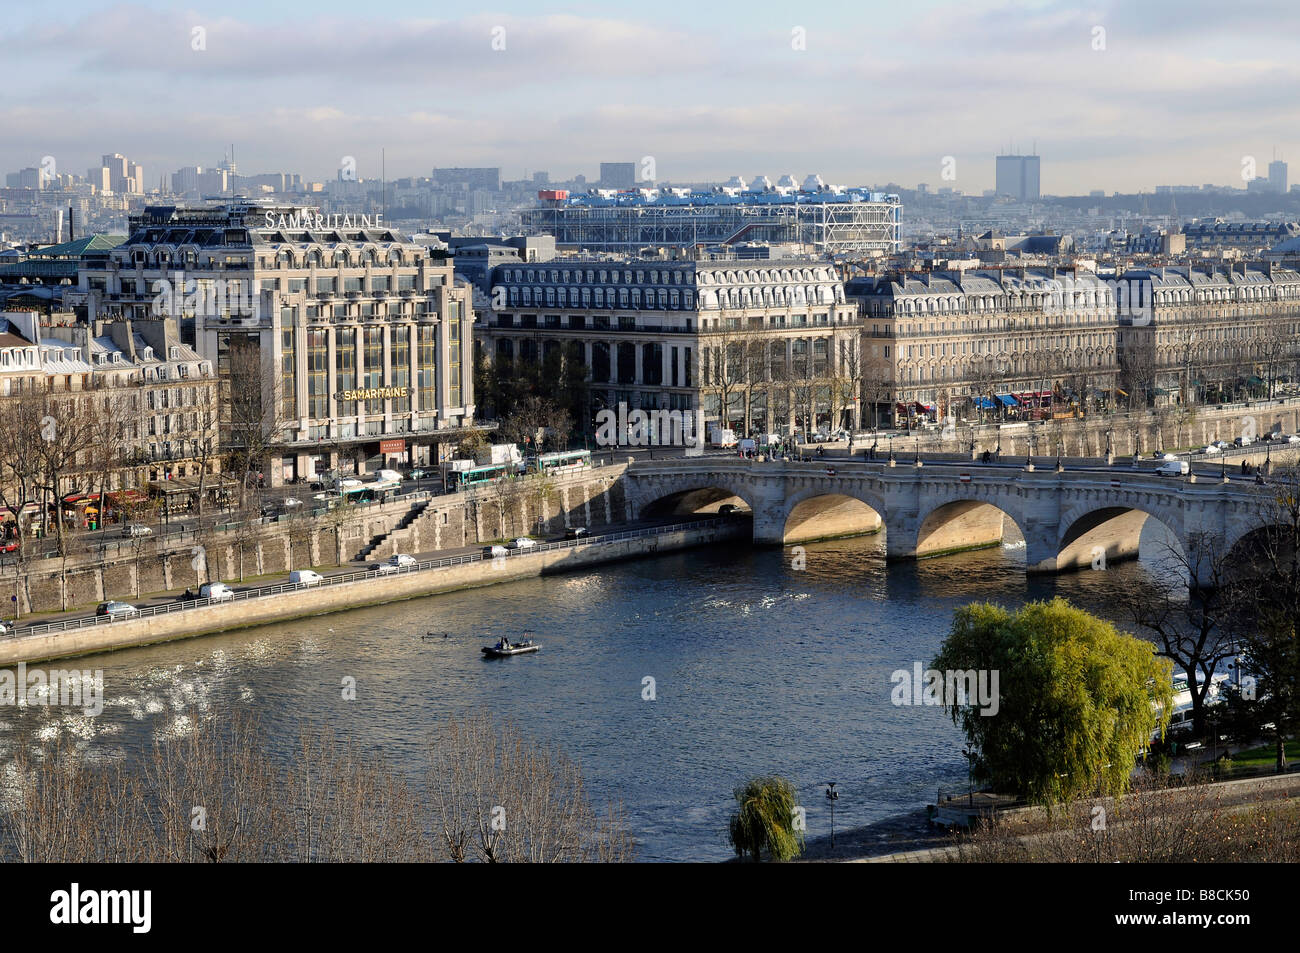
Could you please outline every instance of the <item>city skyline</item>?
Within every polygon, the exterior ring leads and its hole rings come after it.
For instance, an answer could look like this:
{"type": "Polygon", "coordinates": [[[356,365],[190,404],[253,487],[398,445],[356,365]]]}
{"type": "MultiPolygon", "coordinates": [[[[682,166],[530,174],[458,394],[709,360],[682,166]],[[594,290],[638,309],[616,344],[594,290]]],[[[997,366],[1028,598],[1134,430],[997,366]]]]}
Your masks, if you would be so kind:
{"type": "Polygon", "coordinates": [[[927,0],[900,12],[829,3],[812,15],[746,5],[700,11],[675,1],[658,6],[653,17],[637,12],[599,13],[591,3],[535,15],[526,4],[503,2],[495,12],[435,20],[415,4],[397,3],[390,22],[357,21],[341,3],[321,2],[310,20],[287,20],[251,3],[228,3],[217,17],[136,5],[99,8],[75,1],[57,25],[18,10],[0,47],[10,65],[10,97],[0,114],[12,134],[0,148],[0,166],[15,171],[54,155],[59,172],[83,172],[104,152],[120,151],[144,166],[147,189],[181,167],[216,164],[234,143],[241,172],[295,171],[314,181],[332,180],[344,156],[356,157],[358,177],[379,178],[382,149],[389,178],[429,175],[434,166],[500,166],[507,180],[544,170],[561,179],[580,172],[594,181],[601,161],[653,161],[656,180],[685,182],[815,173],[843,185],[925,183],[977,195],[994,186],[994,156],[1009,149],[1043,156],[1043,194],[1151,191],[1156,185],[1212,183],[1240,188],[1248,158],[1263,177],[1271,159],[1294,154],[1296,108],[1284,94],[1296,77],[1293,11],[1269,9],[1266,31],[1247,1],[1231,21],[1198,13],[1207,3],[1100,4],[1086,11],[1050,0],[964,4],[927,0]],[[285,54],[310,47],[310,57],[285,54]]]}

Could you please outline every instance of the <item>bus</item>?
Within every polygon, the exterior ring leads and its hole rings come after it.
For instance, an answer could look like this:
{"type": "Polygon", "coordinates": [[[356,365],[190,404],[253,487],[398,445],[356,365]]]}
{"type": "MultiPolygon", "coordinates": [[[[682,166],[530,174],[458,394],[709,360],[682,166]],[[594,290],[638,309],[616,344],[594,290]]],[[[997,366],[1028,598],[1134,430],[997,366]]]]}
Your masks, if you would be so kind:
{"type": "Polygon", "coordinates": [[[565,473],[592,467],[591,452],[588,450],[581,450],[543,454],[536,458],[537,471],[544,474],[551,473],[565,473]]]}
{"type": "Polygon", "coordinates": [[[355,485],[342,485],[339,490],[338,499],[345,504],[353,504],[383,501],[401,489],[401,482],[378,480],[369,483],[361,483],[353,481],[346,481],[355,485]]]}
{"type": "Polygon", "coordinates": [[[499,479],[515,475],[517,467],[514,463],[487,464],[460,469],[454,469],[443,463],[443,471],[444,485],[447,492],[455,492],[466,487],[494,482],[499,479]]]}

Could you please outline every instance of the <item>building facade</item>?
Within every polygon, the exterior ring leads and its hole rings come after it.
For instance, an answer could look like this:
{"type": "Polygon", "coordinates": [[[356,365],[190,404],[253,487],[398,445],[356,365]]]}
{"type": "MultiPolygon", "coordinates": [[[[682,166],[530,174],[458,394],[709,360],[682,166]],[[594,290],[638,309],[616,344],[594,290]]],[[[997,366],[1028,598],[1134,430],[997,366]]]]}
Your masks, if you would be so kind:
{"type": "Polygon", "coordinates": [[[809,259],[761,261],[650,261],[631,259],[559,259],[539,265],[509,264],[493,269],[493,298],[499,303],[479,331],[479,344],[488,360],[539,361],[557,349],[585,368],[592,416],[604,409],[702,411],[706,423],[721,423],[743,432],[791,432],[858,424],[859,404],[853,399],[861,372],[861,327],[855,306],[846,301],[842,284],[828,261],[809,259]]]}
{"type": "Polygon", "coordinates": [[[223,450],[257,447],[262,458],[255,463],[270,484],[325,475],[361,473],[378,466],[426,463],[443,458],[474,424],[471,293],[467,285],[455,283],[452,261],[410,241],[371,216],[323,216],[315,208],[262,206],[238,203],[215,208],[152,207],[131,219],[131,234],[102,267],[84,269],[79,282],[90,318],[164,313],[178,317],[200,355],[213,363],[222,382],[223,450]],[[249,402],[260,411],[250,423],[249,402]]]}
{"type": "Polygon", "coordinates": [[[916,417],[963,420],[991,415],[1041,416],[1133,407],[1185,405],[1272,393],[1278,383],[1296,382],[1300,349],[1300,273],[1272,265],[1240,264],[1233,267],[1134,269],[1103,277],[1082,269],[1017,269],[897,274],[851,279],[847,295],[859,305],[864,328],[867,403],[886,423],[916,417]]]}
{"type": "Polygon", "coordinates": [[[744,242],[801,244],[823,255],[897,252],[901,242],[901,203],[897,196],[832,186],[815,187],[769,186],[758,180],[748,188],[725,188],[709,191],[646,188],[627,192],[607,190],[571,195],[562,191],[541,191],[538,207],[520,212],[525,233],[553,235],[558,246],[587,251],[635,255],[647,247],[675,247],[720,246],[744,242]]]}

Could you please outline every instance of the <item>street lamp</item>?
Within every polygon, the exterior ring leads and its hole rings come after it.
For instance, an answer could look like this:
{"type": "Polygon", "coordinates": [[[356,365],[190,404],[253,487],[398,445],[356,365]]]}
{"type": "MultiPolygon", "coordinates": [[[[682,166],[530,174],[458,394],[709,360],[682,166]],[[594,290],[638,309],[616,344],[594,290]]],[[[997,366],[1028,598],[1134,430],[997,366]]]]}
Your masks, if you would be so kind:
{"type": "Polygon", "coordinates": [[[830,804],[831,814],[831,837],[830,846],[833,851],[835,844],[835,803],[839,798],[839,794],[835,790],[836,782],[825,782],[828,786],[825,795],[830,804]]]}
{"type": "Polygon", "coordinates": [[[962,753],[968,762],[968,806],[973,808],[973,760],[975,753],[973,746],[963,746],[962,753]]]}

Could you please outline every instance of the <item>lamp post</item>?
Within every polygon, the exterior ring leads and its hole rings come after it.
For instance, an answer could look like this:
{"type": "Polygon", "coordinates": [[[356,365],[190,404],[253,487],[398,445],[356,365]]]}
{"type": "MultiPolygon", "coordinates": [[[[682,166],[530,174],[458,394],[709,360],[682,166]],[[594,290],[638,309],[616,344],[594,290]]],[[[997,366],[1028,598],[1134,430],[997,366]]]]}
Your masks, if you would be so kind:
{"type": "Polygon", "coordinates": [[[833,851],[835,844],[835,806],[836,802],[839,798],[839,794],[835,790],[836,782],[825,782],[828,786],[825,795],[830,805],[831,815],[831,837],[830,846],[833,851]]]}
{"type": "Polygon", "coordinates": [[[968,762],[968,806],[973,809],[973,760],[975,753],[972,746],[963,746],[962,753],[968,762]]]}

